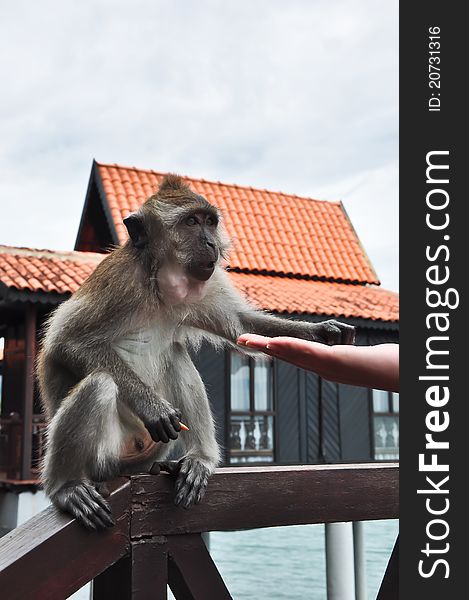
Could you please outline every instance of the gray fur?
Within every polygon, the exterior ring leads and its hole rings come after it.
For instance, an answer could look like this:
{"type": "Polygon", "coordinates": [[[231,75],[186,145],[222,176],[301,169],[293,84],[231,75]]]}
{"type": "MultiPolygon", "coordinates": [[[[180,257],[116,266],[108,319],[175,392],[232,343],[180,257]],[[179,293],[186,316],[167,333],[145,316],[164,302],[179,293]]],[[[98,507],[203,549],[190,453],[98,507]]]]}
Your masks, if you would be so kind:
{"type": "Polygon", "coordinates": [[[176,442],[182,451],[176,483],[176,503],[186,508],[202,499],[209,477],[219,462],[219,451],[215,438],[215,428],[204,386],[189,356],[188,347],[197,347],[204,338],[217,345],[227,344],[234,346],[239,335],[246,332],[268,335],[287,335],[330,343],[353,343],[353,328],[333,321],[316,324],[280,319],[253,308],[234,287],[219,262],[229,246],[222,224],[211,225],[216,209],[180,182],[176,176],[171,176],[139,210],[132,224],[132,235],[138,237],[137,247],[131,240],[107,256],[76,294],[54,312],[47,325],[38,364],[41,397],[50,422],[43,476],[45,490],[58,506],[74,515],[87,527],[101,528],[112,524],[108,504],[94,488],[99,481],[111,479],[121,473],[120,452],[126,438],[147,429],[155,441],[161,442],[136,470],[158,472],[153,463],[163,461],[176,442]],[[212,276],[194,279],[189,273],[200,266],[205,270],[216,255],[212,276]],[[179,418],[191,429],[180,434],[179,418]],[[189,215],[197,216],[197,226],[188,226],[189,215]]]}

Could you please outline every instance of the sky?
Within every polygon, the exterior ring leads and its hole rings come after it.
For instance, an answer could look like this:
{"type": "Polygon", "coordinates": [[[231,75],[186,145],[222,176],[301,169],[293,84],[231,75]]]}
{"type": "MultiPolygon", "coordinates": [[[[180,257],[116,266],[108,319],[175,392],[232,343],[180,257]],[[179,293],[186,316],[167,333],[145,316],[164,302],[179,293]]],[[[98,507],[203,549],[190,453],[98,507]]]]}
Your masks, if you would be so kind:
{"type": "Polygon", "coordinates": [[[341,199],[384,288],[398,291],[398,0],[249,0],[126,0],[43,0],[39,2],[0,0],[0,244],[57,249],[73,249],[93,159],[286,192],[329,200],[341,199]]]}

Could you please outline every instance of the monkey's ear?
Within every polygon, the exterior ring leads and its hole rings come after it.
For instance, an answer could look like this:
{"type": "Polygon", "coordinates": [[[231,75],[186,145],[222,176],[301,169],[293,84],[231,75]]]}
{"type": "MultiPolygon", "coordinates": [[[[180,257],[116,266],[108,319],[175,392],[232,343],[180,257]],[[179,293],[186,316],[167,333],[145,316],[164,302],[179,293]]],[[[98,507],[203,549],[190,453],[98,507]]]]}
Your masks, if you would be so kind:
{"type": "Polygon", "coordinates": [[[147,234],[145,230],[142,216],[139,213],[135,212],[130,214],[122,220],[127,229],[130,238],[133,244],[137,248],[143,248],[147,244],[148,238],[147,234]]]}

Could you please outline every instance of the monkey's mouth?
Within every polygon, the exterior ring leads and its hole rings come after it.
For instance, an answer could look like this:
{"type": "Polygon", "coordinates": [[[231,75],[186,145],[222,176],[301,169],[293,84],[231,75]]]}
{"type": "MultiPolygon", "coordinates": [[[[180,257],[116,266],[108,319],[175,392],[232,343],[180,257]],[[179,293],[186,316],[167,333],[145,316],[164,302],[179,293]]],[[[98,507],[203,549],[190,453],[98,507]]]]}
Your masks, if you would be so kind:
{"type": "Polygon", "coordinates": [[[195,263],[191,264],[188,269],[189,275],[199,281],[206,281],[210,278],[213,273],[215,269],[215,261],[207,261],[209,262],[195,263]]]}

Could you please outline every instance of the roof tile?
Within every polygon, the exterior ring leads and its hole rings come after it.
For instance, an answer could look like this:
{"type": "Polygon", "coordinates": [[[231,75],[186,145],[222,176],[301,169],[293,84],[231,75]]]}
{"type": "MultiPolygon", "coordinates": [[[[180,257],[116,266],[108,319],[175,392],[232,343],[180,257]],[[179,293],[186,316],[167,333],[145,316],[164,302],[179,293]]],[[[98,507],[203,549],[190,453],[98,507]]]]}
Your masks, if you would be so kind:
{"type": "Polygon", "coordinates": [[[0,246],[0,281],[7,287],[18,290],[62,293],[69,293],[76,290],[92,272],[97,264],[102,260],[104,255],[97,255],[92,253],[76,252],[55,252],[47,250],[38,250],[26,248],[19,248],[0,246]]]}

